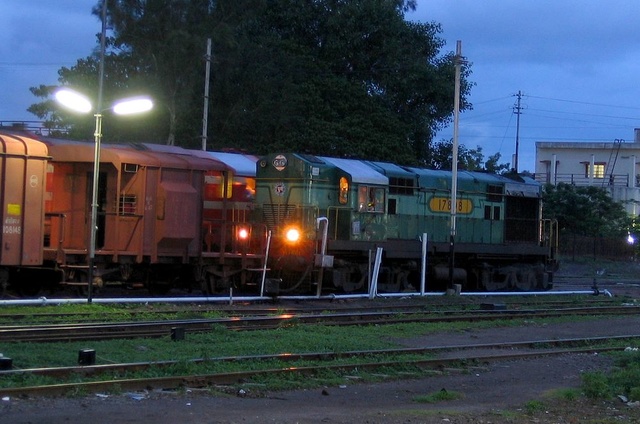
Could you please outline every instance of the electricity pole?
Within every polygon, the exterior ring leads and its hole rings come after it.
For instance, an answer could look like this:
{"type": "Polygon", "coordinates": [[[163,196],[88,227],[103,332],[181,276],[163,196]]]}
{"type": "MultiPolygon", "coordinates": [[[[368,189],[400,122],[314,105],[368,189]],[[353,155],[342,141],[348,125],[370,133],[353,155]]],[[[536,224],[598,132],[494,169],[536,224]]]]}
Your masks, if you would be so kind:
{"type": "Polygon", "coordinates": [[[517,100],[513,110],[517,117],[516,130],[514,165],[513,168],[516,173],[518,172],[518,168],[519,146],[519,136],[520,120],[520,116],[522,112],[521,102],[522,94],[519,90],[517,94],[516,93],[517,100]]]}
{"type": "Polygon", "coordinates": [[[453,135],[452,158],[452,177],[451,190],[450,221],[449,271],[449,289],[453,288],[455,260],[454,261],[455,247],[457,199],[457,184],[458,162],[458,135],[459,117],[460,101],[461,67],[465,63],[462,53],[461,41],[458,39],[456,47],[456,54],[454,58],[455,72],[454,99],[454,122],[453,135]]]}
{"type": "Polygon", "coordinates": [[[204,99],[203,113],[202,126],[202,134],[201,138],[202,142],[202,150],[206,151],[207,147],[208,131],[208,121],[209,99],[209,93],[211,57],[212,41],[210,37],[207,40],[206,54],[205,59],[206,59],[205,74],[204,99]]]}

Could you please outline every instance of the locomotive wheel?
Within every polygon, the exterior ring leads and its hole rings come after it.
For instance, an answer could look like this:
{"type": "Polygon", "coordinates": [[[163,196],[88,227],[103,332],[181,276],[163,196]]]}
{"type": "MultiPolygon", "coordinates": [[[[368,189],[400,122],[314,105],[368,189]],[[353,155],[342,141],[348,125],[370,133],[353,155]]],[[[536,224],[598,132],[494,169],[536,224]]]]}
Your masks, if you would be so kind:
{"type": "Polygon", "coordinates": [[[510,266],[497,269],[491,273],[490,281],[484,281],[484,289],[488,291],[534,291],[539,289],[538,268],[530,266],[510,266]]]}
{"type": "Polygon", "coordinates": [[[303,285],[307,281],[307,277],[310,275],[313,263],[301,256],[291,255],[287,255],[279,258],[276,263],[275,268],[277,276],[280,280],[279,287],[279,292],[291,292],[298,291],[303,285]]]}

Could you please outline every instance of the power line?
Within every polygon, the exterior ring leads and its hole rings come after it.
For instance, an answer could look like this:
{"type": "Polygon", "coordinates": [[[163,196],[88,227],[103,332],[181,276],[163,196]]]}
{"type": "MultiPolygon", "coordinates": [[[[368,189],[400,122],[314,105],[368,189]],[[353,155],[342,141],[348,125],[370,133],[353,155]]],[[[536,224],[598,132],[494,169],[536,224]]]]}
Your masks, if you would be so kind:
{"type": "Polygon", "coordinates": [[[640,110],[640,107],[625,106],[605,104],[589,102],[561,99],[547,97],[526,95],[527,97],[536,99],[549,100],[577,104],[582,104],[586,105],[597,106],[617,108],[637,110],[640,110]]]}
{"type": "Polygon", "coordinates": [[[575,112],[568,112],[562,111],[550,110],[531,108],[530,110],[553,113],[564,114],[578,115],[605,118],[621,119],[632,120],[636,121],[640,119],[639,117],[629,117],[609,115],[595,114],[575,112]]]}

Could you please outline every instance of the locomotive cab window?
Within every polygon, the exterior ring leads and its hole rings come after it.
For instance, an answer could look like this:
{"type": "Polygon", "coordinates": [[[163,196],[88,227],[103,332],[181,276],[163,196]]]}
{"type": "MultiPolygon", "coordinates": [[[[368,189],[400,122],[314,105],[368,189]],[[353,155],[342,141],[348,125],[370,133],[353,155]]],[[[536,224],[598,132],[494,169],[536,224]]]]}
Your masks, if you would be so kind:
{"type": "Polygon", "coordinates": [[[487,188],[487,200],[491,202],[502,202],[503,188],[502,186],[497,185],[493,185],[489,184],[487,188]]]}
{"type": "Polygon", "coordinates": [[[369,187],[367,186],[360,186],[358,190],[358,211],[362,212],[384,213],[385,197],[385,192],[384,188],[369,187]]]}
{"type": "Polygon", "coordinates": [[[346,177],[341,177],[339,181],[339,203],[342,204],[346,204],[348,201],[348,199],[349,183],[346,177]]]}
{"type": "Polygon", "coordinates": [[[500,219],[500,209],[502,209],[498,206],[494,206],[486,205],[484,207],[484,219],[486,220],[490,220],[499,221],[500,219]]]}

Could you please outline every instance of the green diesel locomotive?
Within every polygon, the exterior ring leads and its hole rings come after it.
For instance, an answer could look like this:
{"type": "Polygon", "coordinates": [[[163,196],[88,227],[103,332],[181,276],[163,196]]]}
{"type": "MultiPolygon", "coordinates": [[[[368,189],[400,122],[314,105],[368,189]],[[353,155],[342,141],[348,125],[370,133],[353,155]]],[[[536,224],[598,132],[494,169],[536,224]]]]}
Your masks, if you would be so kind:
{"type": "Polygon", "coordinates": [[[541,185],[530,178],[514,174],[505,176],[481,172],[459,171],[456,176],[457,192],[452,196],[453,176],[451,171],[398,166],[392,163],[324,157],[305,154],[283,153],[265,156],[257,162],[254,219],[265,223],[271,235],[270,276],[279,281],[278,291],[354,292],[368,290],[375,274],[378,291],[395,292],[422,290],[439,291],[458,285],[465,291],[537,291],[550,289],[557,264],[557,232],[554,222],[542,219],[541,185]]]}

